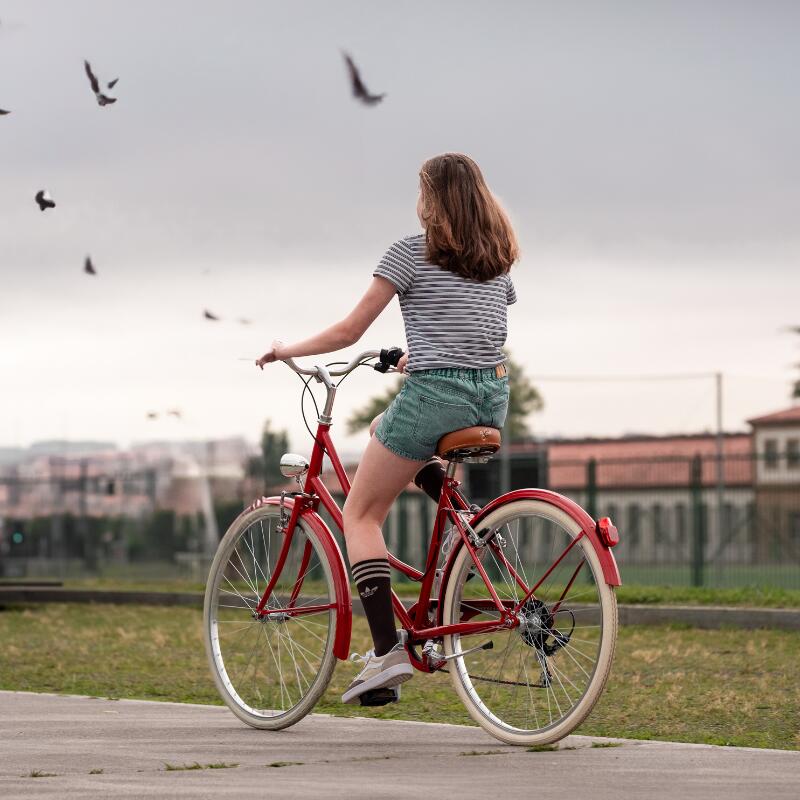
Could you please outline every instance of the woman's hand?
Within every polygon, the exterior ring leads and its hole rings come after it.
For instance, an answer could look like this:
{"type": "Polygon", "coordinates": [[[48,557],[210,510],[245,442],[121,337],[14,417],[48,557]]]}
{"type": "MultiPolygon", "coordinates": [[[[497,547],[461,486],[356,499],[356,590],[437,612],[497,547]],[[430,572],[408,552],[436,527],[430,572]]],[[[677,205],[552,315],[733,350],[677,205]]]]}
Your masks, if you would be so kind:
{"type": "Polygon", "coordinates": [[[397,366],[397,371],[405,373],[406,371],[406,367],[409,356],[407,351],[398,361],[397,366]]]}
{"type": "Polygon", "coordinates": [[[283,357],[280,353],[279,350],[283,344],[283,342],[279,340],[274,340],[270,349],[263,355],[255,361],[256,366],[263,370],[263,365],[279,360],[283,357]]]}

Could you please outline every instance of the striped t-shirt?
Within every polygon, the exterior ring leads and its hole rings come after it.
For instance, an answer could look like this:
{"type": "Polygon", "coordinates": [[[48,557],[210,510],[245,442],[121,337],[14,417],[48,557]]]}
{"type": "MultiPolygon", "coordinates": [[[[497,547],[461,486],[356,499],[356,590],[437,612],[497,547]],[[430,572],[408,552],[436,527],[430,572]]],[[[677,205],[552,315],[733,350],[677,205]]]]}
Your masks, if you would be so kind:
{"type": "Polygon", "coordinates": [[[406,237],[394,243],[382,258],[372,275],[388,279],[396,288],[404,321],[409,354],[408,371],[451,367],[484,369],[506,361],[501,349],[507,337],[507,306],[517,301],[513,284],[507,273],[483,282],[467,278],[426,261],[426,235],[420,234],[406,237]]]}

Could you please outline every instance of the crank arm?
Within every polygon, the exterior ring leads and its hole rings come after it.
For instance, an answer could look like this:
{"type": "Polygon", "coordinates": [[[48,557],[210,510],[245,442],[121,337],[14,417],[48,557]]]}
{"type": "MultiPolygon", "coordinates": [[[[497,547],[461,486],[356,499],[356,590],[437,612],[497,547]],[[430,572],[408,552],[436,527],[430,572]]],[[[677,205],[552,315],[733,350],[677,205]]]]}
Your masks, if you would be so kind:
{"type": "Polygon", "coordinates": [[[480,645],[470,648],[459,653],[455,653],[449,656],[445,656],[441,657],[440,661],[445,662],[450,661],[456,658],[481,650],[489,650],[493,649],[493,641],[491,640],[480,645]]]}

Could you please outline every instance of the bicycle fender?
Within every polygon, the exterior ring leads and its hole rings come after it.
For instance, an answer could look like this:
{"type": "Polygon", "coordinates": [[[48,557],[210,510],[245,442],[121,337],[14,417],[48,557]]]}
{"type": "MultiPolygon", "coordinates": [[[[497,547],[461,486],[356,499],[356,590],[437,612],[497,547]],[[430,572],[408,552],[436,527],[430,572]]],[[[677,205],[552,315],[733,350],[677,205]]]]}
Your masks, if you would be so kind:
{"type": "MultiPolygon", "coordinates": [[[[336,604],[336,626],[333,649],[334,655],[341,660],[348,660],[352,626],[352,602],[345,564],[341,551],[331,531],[319,515],[309,507],[299,514],[303,524],[311,528],[318,537],[330,565],[333,578],[336,604]]],[[[273,496],[261,500],[259,504],[280,505],[281,497],[273,496]]],[[[285,497],[284,505],[290,512],[295,501],[290,497],[285,497]]]]}
{"type": "MultiPolygon", "coordinates": [[[[570,499],[553,491],[541,489],[517,489],[504,494],[491,501],[480,510],[470,523],[475,530],[479,529],[481,521],[498,507],[509,502],[526,499],[539,500],[555,506],[566,513],[579,524],[584,534],[592,544],[600,562],[605,582],[612,586],[620,586],[622,582],[617,564],[613,553],[600,539],[597,533],[595,520],[580,506],[570,499]]],[[[441,584],[442,588],[440,597],[443,597],[444,589],[450,576],[451,567],[459,548],[453,548],[447,563],[441,584]]]]}

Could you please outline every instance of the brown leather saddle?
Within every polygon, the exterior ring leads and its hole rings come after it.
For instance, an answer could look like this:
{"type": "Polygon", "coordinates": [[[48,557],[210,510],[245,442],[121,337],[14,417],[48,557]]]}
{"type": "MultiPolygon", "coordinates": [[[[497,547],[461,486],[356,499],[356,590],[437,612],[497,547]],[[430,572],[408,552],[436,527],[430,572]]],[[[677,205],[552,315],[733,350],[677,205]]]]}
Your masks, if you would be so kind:
{"type": "Polygon", "coordinates": [[[436,454],[445,460],[458,462],[465,461],[486,461],[499,450],[501,445],[501,433],[499,429],[486,426],[473,426],[450,432],[440,438],[437,444],[436,454]]]}

